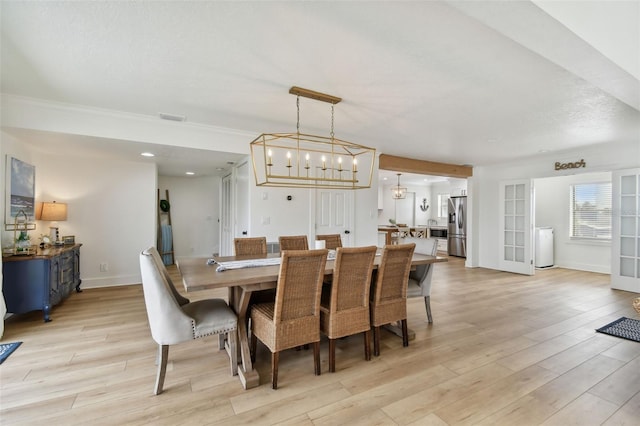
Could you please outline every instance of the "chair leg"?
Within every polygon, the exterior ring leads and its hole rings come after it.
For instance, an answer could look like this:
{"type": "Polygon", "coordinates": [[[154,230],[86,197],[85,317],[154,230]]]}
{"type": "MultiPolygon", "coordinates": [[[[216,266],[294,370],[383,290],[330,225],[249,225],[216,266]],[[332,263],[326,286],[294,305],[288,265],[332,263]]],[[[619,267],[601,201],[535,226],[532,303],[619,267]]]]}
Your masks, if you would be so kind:
{"type": "Polygon", "coordinates": [[[319,341],[317,342],[313,342],[314,362],[314,371],[315,375],[321,375],[320,356],[320,343],[319,341]]]}
{"type": "Polygon", "coordinates": [[[401,321],[402,327],[403,347],[407,347],[409,345],[408,332],[407,321],[408,320],[404,319],[402,320],[401,321]]]}
{"type": "Polygon", "coordinates": [[[231,372],[232,376],[236,376],[238,373],[238,355],[237,347],[238,345],[237,330],[233,330],[227,333],[228,354],[230,358],[230,362],[231,372]]]}
{"type": "Polygon", "coordinates": [[[333,339],[328,339],[329,341],[329,372],[335,372],[335,340],[333,339]]]}
{"type": "Polygon", "coordinates": [[[425,299],[425,303],[426,311],[428,319],[428,323],[433,323],[431,310],[430,303],[430,296],[425,296],[424,299],[425,299]]]}
{"type": "Polygon", "coordinates": [[[364,332],[364,348],[365,360],[370,362],[371,358],[371,352],[370,345],[371,335],[371,331],[370,329],[364,332]]]}
{"type": "Polygon", "coordinates": [[[158,345],[158,367],[155,387],[154,392],[155,395],[159,395],[163,390],[163,386],[165,378],[169,347],[169,345],[158,345]]]}
{"type": "Polygon", "coordinates": [[[379,356],[380,354],[380,329],[378,326],[374,326],[373,329],[374,350],[374,356],[379,356]]]}
{"type": "Polygon", "coordinates": [[[279,352],[273,352],[272,355],[272,389],[277,389],[278,366],[279,358],[279,352]]]}
{"type": "Polygon", "coordinates": [[[224,333],[222,333],[218,335],[218,349],[221,350],[225,349],[225,343],[226,337],[224,333]]]}

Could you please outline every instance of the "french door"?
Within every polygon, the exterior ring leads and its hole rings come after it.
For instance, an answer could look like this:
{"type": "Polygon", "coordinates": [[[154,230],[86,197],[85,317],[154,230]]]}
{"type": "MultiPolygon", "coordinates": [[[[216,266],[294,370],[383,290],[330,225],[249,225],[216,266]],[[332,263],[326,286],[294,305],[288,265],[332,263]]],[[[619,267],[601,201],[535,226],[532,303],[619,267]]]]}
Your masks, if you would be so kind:
{"type": "Polygon", "coordinates": [[[612,172],[612,244],[611,288],[640,293],[640,168],[612,172]]]}
{"type": "Polygon", "coordinates": [[[499,245],[499,270],[529,275],[534,275],[533,254],[533,229],[532,225],[533,207],[533,194],[531,180],[515,180],[499,182],[500,195],[499,200],[499,214],[500,222],[499,227],[500,233],[498,237],[499,245]]]}

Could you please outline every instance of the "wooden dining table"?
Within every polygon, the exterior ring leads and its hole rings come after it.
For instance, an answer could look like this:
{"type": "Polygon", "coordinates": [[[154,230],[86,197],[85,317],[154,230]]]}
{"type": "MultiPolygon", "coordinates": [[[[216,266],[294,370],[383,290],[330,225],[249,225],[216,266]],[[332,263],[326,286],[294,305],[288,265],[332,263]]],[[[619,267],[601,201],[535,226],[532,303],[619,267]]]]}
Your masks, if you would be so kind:
{"type": "MultiPolygon", "coordinates": [[[[176,263],[182,276],[184,286],[187,292],[225,288],[229,288],[229,304],[234,310],[238,316],[238,340],[241,358],[241,365],[238,369],[239,378],[244,388],[248,389],[259,386],[259,374],[254,368],[251,360],[247,320],[250,297],[253,292],[276,288],[279,271],[279,264],[218,271],[219,262],[226,262],[244,260],[279,257],[279,253],[264,256],[244,256],[214,257],[215,263],[209,264],[207,258],[199,257],[194,258],[190,257],[178,258],[176,263]]],[[[412,266],[448,261],[446,257],[433,256],[414,253],[412,260],[412,266]]],[[[324,274],[329,276],[333,274],[334,260],[327,260],[324,274]]],[[[374,263],[374,269],[380,264],[381,256],[376,256],[374,263]]]]}

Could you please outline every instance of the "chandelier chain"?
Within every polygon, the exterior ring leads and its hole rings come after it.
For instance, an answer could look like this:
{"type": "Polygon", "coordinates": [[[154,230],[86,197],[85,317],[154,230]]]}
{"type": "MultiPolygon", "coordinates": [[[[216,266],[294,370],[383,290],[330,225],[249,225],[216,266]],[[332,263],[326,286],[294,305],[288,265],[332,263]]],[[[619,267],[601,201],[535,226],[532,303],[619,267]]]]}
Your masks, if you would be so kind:
{"type": "Polygon", "coordinates": [[[334,103],[332,103],[331,106],[331,129],[330,134],[332,141],[334,138],[334,103]]]}

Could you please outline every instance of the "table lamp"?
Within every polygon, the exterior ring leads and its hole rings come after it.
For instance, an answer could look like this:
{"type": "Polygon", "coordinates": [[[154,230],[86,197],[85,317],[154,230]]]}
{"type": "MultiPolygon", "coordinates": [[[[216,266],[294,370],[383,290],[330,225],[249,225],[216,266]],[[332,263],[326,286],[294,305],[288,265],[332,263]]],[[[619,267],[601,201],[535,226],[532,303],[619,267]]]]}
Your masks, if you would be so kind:
{"type": "Polygon", "coordinates": [[[53,243],[59,243],[59,232],[57,224],[58,221],[67,221],[67,203],[58,203],[54,202],[43,202],[40,212],[40,217],[36,219],[52,222],[50,228],[50,238],[53,243]]]}

